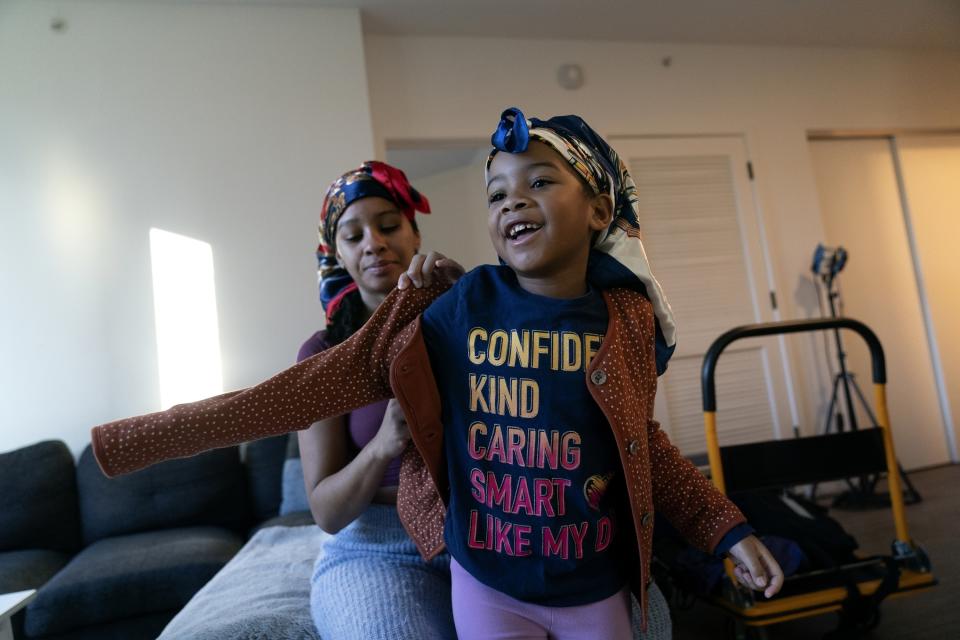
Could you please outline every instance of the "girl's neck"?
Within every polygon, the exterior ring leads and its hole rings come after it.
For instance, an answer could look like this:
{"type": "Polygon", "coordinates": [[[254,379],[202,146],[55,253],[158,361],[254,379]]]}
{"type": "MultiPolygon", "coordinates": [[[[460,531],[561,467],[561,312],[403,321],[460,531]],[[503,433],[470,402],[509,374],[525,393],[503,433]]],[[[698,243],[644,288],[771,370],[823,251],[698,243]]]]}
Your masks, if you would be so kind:
{"type": "Polygon", "coordinates": [[[581,260],[575,260],[554,272],[546,274],[525,274],[515,271],[518,284],[522,289],[530,293],[546,297],[562,299],[571,299],[585,295],[588,290],[586,275],[586,259],[581,260]]]}
{"type": "Polygon", "coordinates": [[[534,278],[527,277],[517,274],[517,280],[518,284],[523,290],[536,295],[552,298],[563,299],[571,299],[583,296],[587,293],[588,289],[585,277],[578,282],[557,282],[552,279],[534,278]]]}

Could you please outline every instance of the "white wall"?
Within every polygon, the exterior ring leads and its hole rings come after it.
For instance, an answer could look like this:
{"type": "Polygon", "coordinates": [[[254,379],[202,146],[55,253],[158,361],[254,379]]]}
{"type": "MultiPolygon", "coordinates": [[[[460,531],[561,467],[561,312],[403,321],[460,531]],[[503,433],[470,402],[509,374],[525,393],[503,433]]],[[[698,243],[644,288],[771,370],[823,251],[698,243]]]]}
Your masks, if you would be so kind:
{"type": "MultiPolygon", "coordinates": [[[[580,112],[605,135],[743,133],[757,171],[757,202],[765,219],[784,318],[814,314],[815,300],[806,271],[813,246],[824,237],[805,132],[812,128],[960,127],[960,57],[957,53],[731,47],[498,39],[367,37],[364,45],[357,11],[219,4],[5,1],[0,3],[0,396],[6,413],[0,425],[0,451],[48,437],[62,437],[78,451],[94,423],[156,408],[159,402],[147,233],[152,225],[206,240],[214,246],[225,388],[251,384],[288,364],[301,340],[322,322],[315,296],[314,257],[316,213],[326,185],[343,170],[375,154],[383,158],[387,140],[487,139],[505,106],[519,105],[532,115],[580,112]],[[558,64],[577,61],[586,70],[586,87],[566,92],[554,80],[558,64]],[[64,17],[66,30],[51,31],[50,19],[64,17]]],[[[811,415],[825,399],[807,343],[791,342],[804,374],[798,380],[802,411],[811,415]]],[[[470,241],[459,227],[438,219],[425,229],[426,245],[445,249],[470,241]]],[[[483,234],[462,254],[483,257],[488,241],[483,234]]]]}
{"type": "MultiPolygon", "coordinates": [[[[756,171],[757,202],[765,222],[783,318],[816,316],[816,297],[807,271],[814,247],[824,236],[806,135],[811,128],[960,127],[960,54],[954,52],[711,46],[528,40],[367,36],[366,43],[374,133],[380,157],[388,140],[488,139],[503,108],[517,105],[529,115],[545,117],[562,113],[579,113],[603,134],[620,136],[744,133],[756,171]],[[579,63],[585,70],[586,86],[573,92],[560,88],[555,80],[558,65],[570,62],[579,63]],[[661,64],[665,55],[672,57],[669,67],[661,64]]],[[[821,384],[818,342],[798,337],[790,339],[803,424],[814,424],[830,393],[821,384]]],[[[430,243],[452,244],[452,239],[430,239],[430,243]]]]}
{"type": "Polygon", "coordinates": [[[430,215],[417,217],[423,240],[421,252],[436,250],[457,260],[468,270],[482,264],[496,264],[498,259],[488,238],[487,222],[486,192],[483,175],[487,153],[478,151],[476,161],[471,165],[437,173],[414,181],[415,186],[430,199],[432,211],[430,215]]]}
{"type": "Polygon", "coordinates": [[[357,11],[290,7],[33,1],[0,3],[0,406],[0,452],[45,438],[62,438],[77,452],[88,440],[88,428],[100,422],[160,408],[147,231],[154,226],[210,242],[214,254],[225,388],[253,384],[292,362],[301,341],[322,324],[315,280],[316,217],[326,185],[344,169],[374,155],[360,21],[357,11]],[[57,33],[48,26],[55,15],[66,19],[66,29],[57,33]]]}

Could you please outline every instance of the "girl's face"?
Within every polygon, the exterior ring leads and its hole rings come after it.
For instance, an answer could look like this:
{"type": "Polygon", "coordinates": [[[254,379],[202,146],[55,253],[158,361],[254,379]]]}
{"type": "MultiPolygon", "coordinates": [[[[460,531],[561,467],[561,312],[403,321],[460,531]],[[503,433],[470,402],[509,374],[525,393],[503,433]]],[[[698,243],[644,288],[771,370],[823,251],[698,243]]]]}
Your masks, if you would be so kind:
{"type": "Polygon", "coordinates": [[[378,197],[367,197],[353,202],[347,207],[337,225],[336,238],[336,249],[337,259],[357,284],[365,301],[369,303],[372,297],[382,298],[396,286],[399,277],[407,268],[420,246],[420,235],[392,201],[378,197]]]}
{"type": "Polygon", "coordinates": [[[488,193],[488,231],[497,254],[517,273],[522,287],[525,280],[553,281],[580,287],[579,296],[585,283],[586,263],[593,233],[607,228],[612,214],[612,204],[608,195],[593,196],[559,154],[543,143],[532,141],[526,152],[519,154],[500,152],[493,158],[489,171],[488,193]]]}

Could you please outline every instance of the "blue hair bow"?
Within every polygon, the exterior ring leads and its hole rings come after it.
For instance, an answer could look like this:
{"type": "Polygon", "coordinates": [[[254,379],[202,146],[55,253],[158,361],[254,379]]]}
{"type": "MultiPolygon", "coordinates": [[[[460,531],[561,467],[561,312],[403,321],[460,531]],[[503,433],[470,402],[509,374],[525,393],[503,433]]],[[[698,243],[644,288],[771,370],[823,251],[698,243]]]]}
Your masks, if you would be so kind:
{"type": "Polygon", "coordinates": [[[530,138],[529,129],[526,118],[519,108],[510,108],[502,112],[499,125],[491,137],[491,143],[497,150],[513,153],[522,153],[527,150],[530,138]]]}

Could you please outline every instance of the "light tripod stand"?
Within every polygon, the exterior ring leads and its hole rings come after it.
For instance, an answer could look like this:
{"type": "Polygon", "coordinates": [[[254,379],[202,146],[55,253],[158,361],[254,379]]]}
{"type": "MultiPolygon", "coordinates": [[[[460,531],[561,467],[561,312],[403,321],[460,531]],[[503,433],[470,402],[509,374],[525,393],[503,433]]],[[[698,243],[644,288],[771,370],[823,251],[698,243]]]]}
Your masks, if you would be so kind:
{"type": "MultiPolygon", "coordinates": [[[[854,431],[859,429],[856,407],[851,389],[853,390],[872,427],[878,426],[878,422],[855,378],[854,374],[848,371],[846,364],[846,355],[839,329],[833,329],[839,371],[833,377],[831,398],[820,435],[829,434],[833,428],[838,434],[848,429],[854,431]],[[838,400],[842,389],[846,409],[847,423],[838,400]]],[[[814,255],[812,268],[815,278],[820,278],[825,286],[831,319],[839,317],[838,306],[842,304],[836,278],[845,265],[848,255],[844,247],[830,248],[819,244],[814,255]]],[[[848,509],[863,509],[887,507],[890,503],[888,494],[876,492],[876,486],[880,478],[878,474],[853,478],[847,478],[848,489],[834,498],[833,507],[848,509]]],[[[899,463],[897,467],[903,481],[905,504],[919,503],[922,498],[899,463]]],[[[818,297],[822,298],[818,287],[818,297]]]]}

